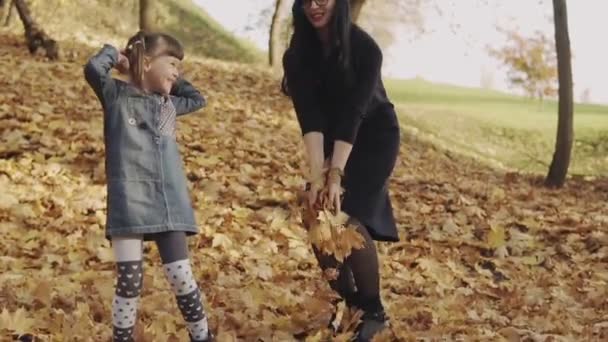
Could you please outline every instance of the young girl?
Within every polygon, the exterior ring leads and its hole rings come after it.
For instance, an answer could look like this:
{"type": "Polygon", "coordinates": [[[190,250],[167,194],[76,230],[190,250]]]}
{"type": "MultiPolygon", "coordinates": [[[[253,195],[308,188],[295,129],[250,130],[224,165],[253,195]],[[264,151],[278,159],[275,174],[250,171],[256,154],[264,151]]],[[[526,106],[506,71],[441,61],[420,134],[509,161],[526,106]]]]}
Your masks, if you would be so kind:
{"type": "Polygon", "coordinates": [[[117,280],[113,305],[113,341],[132,341],[143,277],[142,253],[144,240],[153,240],[157,244],[164,270],[188,329],[192,341],[210,341],[212,337],[201,301],[201,294],[191,268],[186,237],[196,233],[197,229],[178,150],[175,134],[177,116],[196,111],[205,105],[204,97],[189,83],[179,76],[179,67],[184,55],[182,45],[168,34],[139,32],[128,41],[126,49],[122,52],[107,44],[85,65],[85,78],[100,100],[104,113],[104,131],[107,186],[107,220],[106,235],[111,240],[117,264],[117,280]],[[111,77],[112,67],[129,74],[129,82],[124,82],[111,77]]]}
{"type": "Polygon", "coordinates": [[[332,257],[314,250],[322,269],[335,268],[339,270],[338,279],[330,281],[330,286],[341,295],[348,305],[364,311],[362,322],[357,331],[356,341],[368,341],[386,326],[387,321],[380,295],[378,257],[373,241],[399,241],[388,191],[388,180],[395,165],[400,143],[399,124],[392,104],[387,97],[381,78],[382,54],[374,39],[351,22],[349,0],[296,0],[293,7],[294,31],[290,45],[284,56],[284,71],[283,90],[291,96],[300,125],[309,162],[311,178],[308,185],[308,199],[311,209],[323,202],[338,211],[342,210],[351,217],[351,222],[365,239],[364,248],[353,251],[344,263],[339,263],[332,257]],[[345,190],[343,199],[340,192],[343,186],[345,190]],[[329,170],[326,174],[323,170],[325,164],[329,170]]]}

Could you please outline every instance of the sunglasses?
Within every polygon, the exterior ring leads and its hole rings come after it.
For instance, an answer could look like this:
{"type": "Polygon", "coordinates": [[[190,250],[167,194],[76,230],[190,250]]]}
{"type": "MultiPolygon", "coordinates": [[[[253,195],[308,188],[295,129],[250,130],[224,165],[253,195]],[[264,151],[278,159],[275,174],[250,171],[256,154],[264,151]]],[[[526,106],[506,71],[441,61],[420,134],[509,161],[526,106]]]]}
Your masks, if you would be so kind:
{"type": "Polygon", "coordinates": [[[313,1],[317,6],[322,7],[323,7],[327,5],[329,0],[303,0],[303,7],[307,8],[311,8],[313,1]]]}

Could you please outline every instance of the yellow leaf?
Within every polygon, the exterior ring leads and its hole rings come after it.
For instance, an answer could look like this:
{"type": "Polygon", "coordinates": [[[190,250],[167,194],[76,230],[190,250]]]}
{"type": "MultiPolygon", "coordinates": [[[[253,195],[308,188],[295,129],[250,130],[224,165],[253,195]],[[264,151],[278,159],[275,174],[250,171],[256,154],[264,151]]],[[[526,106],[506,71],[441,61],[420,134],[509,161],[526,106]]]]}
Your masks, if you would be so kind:
{"type": "Polygon", "coordinates": [[[52,291],[52,286],[47,280],[41,279],[40,279],[37,284],[32,294],[34,298],[38,299],[40,302],[47,306],[50,305],[51,301],[52,291]]]}
{"type": "Polygon", "coordinates": [[[496,203],[502,201],[506,196],[505,192],[502,188],[496,187],[494,187],[489,197],[489,201],[492,203],[496,203]]]}
{"type": "Polygon", "coordinates": [[[535,266],[540,264],[544,261],[544,257],[543,257],[539,255],[534,255],[530,256],[527,256],[519,258],[519,259],[523,264],[531,266],[535,266]]]}
{"type": "Polygon", "coordinates": [[[19,203],[19,201],[17,197],[10,193],[3,191],[1,192],[0,193],[0,209],[8,209],[15,205],[19,203]]]}
{"type": "Polygon", "coordinates": [[[212,248],[221,247],[226,250],[231,248],[232,246],[232,242],[229,237],[224,234],[218,233],[214,236],[212,243],[212,248]]]}
{"type": "Polygon", "coordinates": [[[238,339],[236,333],[233,331],[222,331],[216,336],[216,340],[218,341],[227,342],[234,342],[238,341],[238,339]]]}
{"type": "Polygon", "coordinates": [[[262,264],[260,265],[254,266],[251,270],[255,276],[256,275],[259,278],[263,280],[267,280],[271,279],[273,275],[273,271],[271,266],[267,264],[262,264]]]}
{"type": "Polygon", "coordinates": [[[495,225],[497,226],[492,226],[490,231],[488,234],[487,238],[487,242],[490,248],[497,248],[505,245],[506,241],[506,236],[505,232],[504,227],[503,227],[499,225],[495,225]]]}
{"type": "Polygon", "coordinates": [[[15,312],[11,313],[5,307],[0,314],[0,331],[6,330],[18,335],[29,333],[32,333],[35,326],[35,320],[31,318],[29,314],[22,308],[17,309],[15,312]]]}
{"type": "Polygon", "coordinates": [[[113,262],[115,259],[113,250],[110,248],[102,246],[101,246],[97,248],[97,256],[101,262],[113,262]]]}
{"type": "Polygon", "coordinates": [[[520,340],[520,335],[517,329],[516,329],[512,327],[508,327],[500,330],[498,332],[508,340],[506,341],[513,342],[519,342],[520,340]]]}

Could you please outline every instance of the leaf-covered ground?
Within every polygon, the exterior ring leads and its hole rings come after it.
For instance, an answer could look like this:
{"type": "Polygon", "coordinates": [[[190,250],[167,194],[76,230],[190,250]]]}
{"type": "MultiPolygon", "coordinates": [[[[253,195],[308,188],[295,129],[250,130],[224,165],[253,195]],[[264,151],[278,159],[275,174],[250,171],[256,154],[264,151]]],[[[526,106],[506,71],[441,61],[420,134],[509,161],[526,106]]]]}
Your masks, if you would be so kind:
{"type": "MultiPolygon", "coordinates": [[[[540,187],[540,179],[518,174],[503,174],[404,135],[400,159],[392,181],[392,193],[402,241],[381,246],[383,296],[392,321],[392,330],[378,340],[412,340],[605,341],[608,337],[608,239],[605,233],[608,222],[608,181],[571,179],[564,190],[554,191],[540,187]]],[[[219,341],[320,341],[329,339],[323,328],[327,323],[331,293],[316,266],[300,223],[295,197],[302,184],[302,157],[299,132],[289,103],[278,91],[277,79],[265,71],[234,64],[189,60],[187,74],[208,96],[209,107],[181,121],[179,138],[201,233],[190,240],[194,265],[219,341]]],[[[110,336],[110,307],[114,281],[111,249],[103,234],[105,198],[101,110],[82,77],[83,61],[51,64],[28,55],[20,39],[0,35],[0,340],[27,333],[49,341],[107,341],[110,336]]],[[[185,330],[172,295],[162,273],[156,247],[148,245],[143,300],[138,326],[138,338],[148,341],[185,341],[185,330]]]]}

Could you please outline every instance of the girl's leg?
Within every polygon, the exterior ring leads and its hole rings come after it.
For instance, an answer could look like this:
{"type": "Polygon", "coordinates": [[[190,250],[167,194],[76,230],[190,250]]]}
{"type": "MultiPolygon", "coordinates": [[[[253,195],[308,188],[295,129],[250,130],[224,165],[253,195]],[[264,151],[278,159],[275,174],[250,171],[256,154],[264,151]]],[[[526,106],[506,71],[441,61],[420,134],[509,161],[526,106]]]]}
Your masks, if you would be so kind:
{"type": "Polygon", "coordinates": [[[133,334],[137,316],[138,305],[143,281],[142,242],[142,236],[136,235],[130,237],[118,237],[112,238],[112,246],[115,254],[117,274],[117,280],[114,299],[112,304],[113,326],[113,341],[133,341],[133,334]]]}
{"type": "Polygon", "coordinates": [[[207,341],[211,335],[209,331],[207,318],[201,300],[201,293],[193,274],[188,254],[188,247],[185,232],[167,232],[158,234],[155,238],[163,264],[163,269],[176,297],[179,308],[186,323],[193,341],[207,341]]]}

